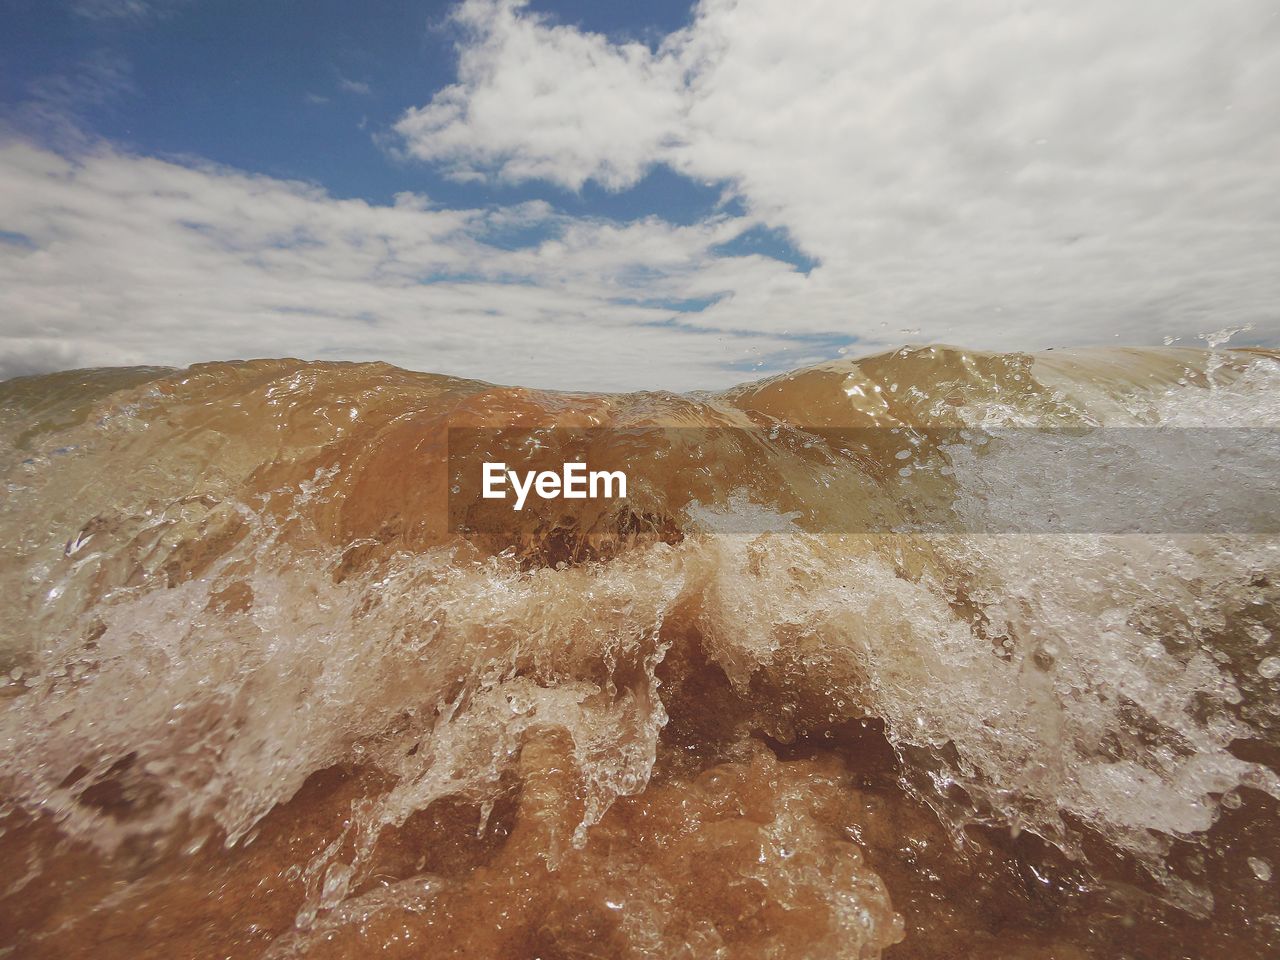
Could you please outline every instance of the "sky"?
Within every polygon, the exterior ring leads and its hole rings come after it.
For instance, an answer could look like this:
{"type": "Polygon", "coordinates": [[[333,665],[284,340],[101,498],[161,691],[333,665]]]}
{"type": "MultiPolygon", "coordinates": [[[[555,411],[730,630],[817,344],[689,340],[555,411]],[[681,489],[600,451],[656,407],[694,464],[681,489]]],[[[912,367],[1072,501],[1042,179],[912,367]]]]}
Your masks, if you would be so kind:
{"type": "Polygon", "coordinates": [[[0,379],[67,368],[285,356],[322,360],[384,360],[407,368],[538,387],[603,390],[716,388],[824,360],[928,342],[1000,350],[1116,344],[1198,344],[1218,330],[1240,329],[1231,343],[1280,344],[1280,10],[1275,0],[674,0],[462,0],[0,0],[0,379]]]}

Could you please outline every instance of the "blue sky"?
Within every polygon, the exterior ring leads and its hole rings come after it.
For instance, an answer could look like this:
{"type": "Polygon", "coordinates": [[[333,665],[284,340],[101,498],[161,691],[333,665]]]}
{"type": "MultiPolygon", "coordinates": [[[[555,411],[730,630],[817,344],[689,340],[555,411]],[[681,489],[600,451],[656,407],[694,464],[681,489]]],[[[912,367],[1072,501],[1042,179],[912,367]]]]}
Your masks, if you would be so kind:
{"type": "MultiPolygon", "coordinates": [[[[404,190],[423,192],[450,205],[469,206],[542,198],[573,212],[632,218],[649,214],[686,222],[705,214],[719,201],[719,191],[659,168],[633,189],[614,193],[589,182],[579,194],[532,181],[517,185],[461,184],[443,177],[429,165],[392,163],[373,135],[392,126],[402,113],[454,79],[459,31],[449,18],[453,3],[374,0],[356,6],[340,0],[239,0],[154,4],[149,15],[125,2],[80,5],[89,15],[75,13],[78,5],[37,0],[3,0],[9,26],[0,42],[0,66],[10,104],[46,78],[82,74],[91,85],[95,62],[114,63],[124,87],[83,116],[92,132],[142,153],[165,155],[192,155],[245,170],[318,183],[335,195],[385,203],[404,190]],[[115,9],[117,16],[91,15],[115,9]]],[[[530,8],[619,37],[661,38],[690,19],[688,2],[647,4],[533,3],[530,8]]]]}
{"type": "Polygon", "coordinates": [[[1270,263],[1280,246],[1280,19],[1268,1],[1135,3],[899,0],[706,0],[702,3],[328,0],[0,0],[0,376],[95,364],[166,363],[283,354],[325,359],[381,359],[415,368],[542,386],[601,389],[713,387],[815,361],[930,340],[1001,350],[1091,344],[1184,342],[1223,328],[1243,328],[1235,342],[1276,342],[1278,278],[1270,263]]]}

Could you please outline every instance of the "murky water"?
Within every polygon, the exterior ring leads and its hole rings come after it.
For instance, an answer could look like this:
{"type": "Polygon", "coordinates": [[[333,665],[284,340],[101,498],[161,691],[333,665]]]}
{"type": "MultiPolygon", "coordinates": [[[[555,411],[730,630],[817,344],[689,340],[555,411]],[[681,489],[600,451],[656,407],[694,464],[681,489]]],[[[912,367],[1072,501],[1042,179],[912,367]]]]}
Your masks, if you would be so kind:
{"type": "MultiPolygon", "coordinates": [[[[999,356],[929,347],[818,367],[714,395],[579,395],[506,388],[370,365],[259,361],[191,368],[76,372],[0,383],[0,748],[0,951],[10,957],[513,957],[1266,958],[1280,951],[1280,586],[1280,538],[1248,526],[1188,532],[892,532],[926,498],[980,514],[995,503],[1027,521],[1060,491],[1015,456],[966,457],[931,442],[928,431],[990,428],[1272,428],[1280,426],[1280,360],[1264,351],[1119,350],[999,356]],[[493,450],[449,447],[450,428],[516,427],[550,441],[566,430],[590,430],[598,456],[659,465],[620,501],[567,517],[550,501],[528,510],[515,533],[457,534],[457,516],[479,516],[453,476],[493,450]],[[831,442],[846,429],[869,431],[856,451],[831,442]]],[[[1225,476],[1217,516],[1249,514],[1254,502],[1231,499],[1227,474],[1257,469],[1244,450],[1212,466],[1225,476]]]]}

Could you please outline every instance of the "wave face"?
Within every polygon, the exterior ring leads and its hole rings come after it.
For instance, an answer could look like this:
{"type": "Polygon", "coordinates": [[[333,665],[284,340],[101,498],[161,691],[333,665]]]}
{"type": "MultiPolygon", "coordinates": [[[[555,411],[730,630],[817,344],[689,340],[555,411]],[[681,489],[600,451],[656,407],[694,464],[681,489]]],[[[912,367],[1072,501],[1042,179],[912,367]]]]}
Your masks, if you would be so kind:
{"type": "Polygon", "coordinates": [[[367,949],[388,957],[1272,957],[1280,947],[1280,776],[1280,539],[1257,532],[1012,534],[859,532],[872,506],[892,511],[905,451],[929,495],[980,509],[998,501],[1033,516],[1056,491],[1024,462],[967,472],[959,460],[911,449],[927,429],[1280,427],[1280,357],[1264,351],[1122,350],[993,355],[933,347],[823,365],[714,395],[562,395],[408,372],[383,365],[266,361],[65,373],[0,383],[0,674],[0,956],[349,957],[367,949]],[[449,429],[598,430],[599,442],[638,461],[700,466],[659,471],[628,499],[569,522],[540,507],[516,538],[452,533],[449,429]],[[767,443],[677,451],[645,428],[761,431],[767,443]],[[827,429],[872,429],[885,438],[853,455],[812,449],[827,429]]]}

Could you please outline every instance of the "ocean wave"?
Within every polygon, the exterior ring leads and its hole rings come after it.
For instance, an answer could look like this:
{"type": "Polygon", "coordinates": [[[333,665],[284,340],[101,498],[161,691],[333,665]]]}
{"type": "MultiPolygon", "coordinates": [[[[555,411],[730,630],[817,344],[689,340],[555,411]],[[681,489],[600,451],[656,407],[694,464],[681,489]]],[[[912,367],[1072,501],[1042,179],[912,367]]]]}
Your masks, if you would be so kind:
{"type": "MultiPolygon", "coordinates": [[[[340,956],[375,947],[389,955],[722,957],[943,956],[946,949],[1011,956],[1267,956],[1280,940],[1269,870],[1280,854],[1280,646],[1276,639],[1280,540],[1256,526],[1115,532],[1128,510],[1097,499],[1098,527],[1037,528],[1065,484],[1042,447],[956,451],[935,435],[1008,430],[1272,430],[1280,426],[1280,356],[1263,350],[1106,350],[997,355],[927,346],[814,367],[716,394],[556,394],[359,364],[252,361],[170,369],[78,371],[0,383],[0,675],[0,853],[10,866],[0,941],[21,956],[123,955],[340,956]],[[652,468],[623,501],[533,507],[510,528],[460,529],[486,505],[456,481],[495,454],[484,430],[549,442],[569,431],[588,432],[591,457],[652,468]],[[984,517],[997,505],[1023,525],[996,536],[969,523],[925,532],[908,526],[923,501],[984,517]],[[833,442],[859,430],[856,451],[833,442]]],[[[1221,494],[1212,517],[1238,519],[1269,502],[1254,440],[1220,446],[1211,463],[1145,463],[1188,506],[1221,494]],[[1232,494],[1232,476],[1263,482],[1247,497],[1232,494]]]]}

